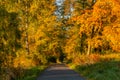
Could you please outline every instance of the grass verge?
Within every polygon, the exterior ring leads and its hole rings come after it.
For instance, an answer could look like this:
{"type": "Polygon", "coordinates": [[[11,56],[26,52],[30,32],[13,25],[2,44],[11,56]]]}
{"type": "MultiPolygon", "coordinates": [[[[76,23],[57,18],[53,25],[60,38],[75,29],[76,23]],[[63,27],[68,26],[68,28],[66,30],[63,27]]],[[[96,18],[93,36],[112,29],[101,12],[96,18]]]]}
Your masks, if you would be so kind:
{"type": "Polygon", "coordinates": [[[24,72],[24,76],[21,78],[17,80],[36,80],[37,76],[47,67],[45,66],[36,66],[38,67],[33,67],[29,69],[26,69],[24,72]]]}
{"type": "Polygon", "coordinates": [[[86,77],[87,80],[120,80],[120,61],[109,61],[105,62],[101,62],[89,65],[83,65],[85,66],[81,65],[76,65],[78,66],[73,65],[71,66],[72,68],[83,76],[86,77]]]}

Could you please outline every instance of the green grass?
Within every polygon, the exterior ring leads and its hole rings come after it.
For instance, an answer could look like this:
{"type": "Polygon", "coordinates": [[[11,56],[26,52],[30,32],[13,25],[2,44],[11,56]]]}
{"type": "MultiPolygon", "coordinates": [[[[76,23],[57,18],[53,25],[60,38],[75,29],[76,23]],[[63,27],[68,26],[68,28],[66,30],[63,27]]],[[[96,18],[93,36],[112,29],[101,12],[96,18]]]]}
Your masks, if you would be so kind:
{"type": "Polygon", "coordinates": [[[33,67],[24,71],[24,76],[20,79],[17,80],[36,80],[36,79],[41,72],[47,67],[45,66],[40,66],[36,67],[33,67]]]}
{"type": "Polygon", "coordinates": [[[72,66],[73,68],[88,80],[120,80],[120,61],[110,61],[106,62],[102,62],[90,65],[82,66],[77,65],[79,66],[72,66]]]}

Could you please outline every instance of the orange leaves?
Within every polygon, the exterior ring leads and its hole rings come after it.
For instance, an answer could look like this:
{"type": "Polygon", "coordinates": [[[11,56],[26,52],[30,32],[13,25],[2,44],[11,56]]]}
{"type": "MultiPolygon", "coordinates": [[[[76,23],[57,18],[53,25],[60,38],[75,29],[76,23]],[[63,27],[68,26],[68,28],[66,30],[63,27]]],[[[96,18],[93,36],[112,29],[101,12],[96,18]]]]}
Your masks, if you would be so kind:
{"type": "Polygon", "coordinates": [[[100,56],[101,60],[107,61],[112,59],[113,60],[120,60],[120,54],[118,53],[108,53],[110,54],[105,54],[100,56]]]}
{"type": "Polygon", "coordinates": [[[101,18],[99,19],[104,18],[106,18],[111,15],[111,12],[113,3],[112,3],[108,1],[108,2],[100,0],[94,5],[93,10],[93,15],[97,18],[101,18]]]}
{"type": "Polygon", "coordinates": [[[97,62],[100,62],[100,55],[98,54],[90,54],[92,55],[87,56],[89,55],[78,55],[80,56],[77,55],[73,61],[74,64],[77,65],[86,65],[93,64],[97,62]]]}
{"type": "Polygon", "coordinates": [[[90,39],[91,44],[93,48],[98,48],[103,45],[103,41],[101,36],[95,36],[94,38],[90,39]]]}
{"type": "Polygon", "coordinates": [[[116,28],[109,26],[107,27],[105,27],[103,33],[107,41],[109,41],[111,46],[113,49],[113,50],[118,51],[120,50],[120,38],[117,36],[120,36],[120,28],[116,28]]]}
{"type": "Polygon", "coordinates": [[[120,60],[120,54],[114,53],[105,54],[103,55],[99,54],[95,53],[97,54],[90,54],[89,56],[85,55],[78,55],[73,59],[73,63],[76,65],[87,65],[97,63],[101,61],[105,61],[116,60],[120,60]]]}
{"type": "Polygon", "coordinates": [[[109,4],[107,3],[112,4],[108,6],[111,6],[111,9],[109,10],[111,14],[107,17],[104,19],[106,19],[104,23],[106,22],[108,24],[104,25],[103,33],[106,39],[106,40],[110,42],[110,46],[111,46],[113,50],[118,51],[119,51],[120,47],[119,44],[120,46],[119,40],[120,42],[120,38],[117,36],[120,36],[120,31],[119,27],[120,23],[120,17],[119,19],[120,15],[120,8],[119,10],[120,6],[117,0],[110,0],[112,1],[106,0],[106,2],[103,1],[102,3],[104,3],[109,4]]]}
{"type": "Polygon", "coordinates": [[[97,17],[105,17],[103,18],[110,17],[112,15],[116,14],[117,11],[119,11],[120,6],[116,0],[98,0],[96,4],[95,4],[93,8],[94,12],[93,10],[93,15],[95,15],[97,17]]]}
{"type": "Polygon", "coordinates": [[[86,44],[83,45],[86,45],[87,43],[87,49],[89,45],[94,49],[95,48],[101,48],[102,50],[103,45],[106,45],[106,41],[108,42],[108,46],[111,47],[112,47],[113,50],[119,51],[120,47],[119,44],[120,46],[120,38],[117,36],[120,36],[120,28],[119,30],[120,22],[120,1],[116,0],[98,0],[93,7],[93,9],[84,10],[80,10],[84,13],[78,15],[78,14],[74,16],[71,18],[71,22],[75,23],[74,24],[74,27],[80,26],[79,33],[80,38],[82,38],[84,33],[85,40],[84,38],[86,44]]]}

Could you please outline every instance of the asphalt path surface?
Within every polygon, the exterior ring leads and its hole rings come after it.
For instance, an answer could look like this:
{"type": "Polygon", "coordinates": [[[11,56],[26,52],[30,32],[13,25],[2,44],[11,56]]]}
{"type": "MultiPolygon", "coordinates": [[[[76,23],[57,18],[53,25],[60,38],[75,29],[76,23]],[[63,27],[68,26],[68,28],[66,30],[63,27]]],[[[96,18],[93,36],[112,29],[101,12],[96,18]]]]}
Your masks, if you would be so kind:
{"type": "Polygon", "coordinates": [[[53,65],[46,69],[37,79],[38,80],[86,80],[84,78],[79,75],[79,74],[74,71],[70,69],[66,66],[63,64],[56,64],[54,65],[53,65]]]}

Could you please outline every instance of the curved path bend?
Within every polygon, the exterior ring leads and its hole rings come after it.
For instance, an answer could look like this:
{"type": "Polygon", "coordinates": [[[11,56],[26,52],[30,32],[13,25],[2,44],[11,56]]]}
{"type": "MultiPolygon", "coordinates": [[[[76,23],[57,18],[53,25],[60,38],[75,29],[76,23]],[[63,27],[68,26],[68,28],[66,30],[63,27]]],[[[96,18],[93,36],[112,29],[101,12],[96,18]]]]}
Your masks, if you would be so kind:
{"type": "Polygon", "coordinates": [[[56,64],[54,65],[53,65],[46,69],[37,79],[38,80],[86,80],[84,78],[79,75],[79,74],[74,71],[70,69],[66,66],[63,64],[56,64]]]}

